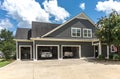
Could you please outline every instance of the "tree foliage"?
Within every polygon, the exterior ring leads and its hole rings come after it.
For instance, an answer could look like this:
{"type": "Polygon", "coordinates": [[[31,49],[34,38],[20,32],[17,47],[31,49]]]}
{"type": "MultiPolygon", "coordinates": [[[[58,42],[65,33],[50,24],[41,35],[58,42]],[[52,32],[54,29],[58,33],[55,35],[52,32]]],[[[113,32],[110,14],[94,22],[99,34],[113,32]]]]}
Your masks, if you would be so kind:
{"type": "Polygon", "coordinates": [[[1,41],[0,39],[0,52],[1,50],[4,54],[6,59],[10,59],[15,53],[15,43],[13,39],[15,37],[11,34],[13,33],[8,30],[4,29],[2,31],[1,29],[0,37],[1,41]]]}
{"type": "Polygon", "coordinates": [[[103,42],[107,43],[109,45],[113,44],[118,47],[119,47],[120,43],[120,15],[115,11],[114,11],[107,16],[103,17],[98,21],[97,26],[99,27],[96,33],[97,37],[103,42]]]}

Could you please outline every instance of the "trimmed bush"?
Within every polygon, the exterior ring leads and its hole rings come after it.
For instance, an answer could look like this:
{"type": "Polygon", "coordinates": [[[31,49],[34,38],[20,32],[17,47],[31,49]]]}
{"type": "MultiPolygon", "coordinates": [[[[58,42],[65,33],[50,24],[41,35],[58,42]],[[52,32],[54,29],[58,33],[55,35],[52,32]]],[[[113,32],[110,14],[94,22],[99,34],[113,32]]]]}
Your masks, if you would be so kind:
{"type": "Polygon", "coordinates": [[[98,59],[102,60],[105,59],[105,55],[104,57],[102,54],[98,56],[98,59]]]}
{"type": "Polygon", "coordinates": [[[113,57],[114,53],[110,53],[109,55],[109,59],[113,59],[113,57]]]}
{"type": "Polygon", "coordinates": [[[117,54],[113,54],[113,60],[120,60],[120,56],[117,54]]]}

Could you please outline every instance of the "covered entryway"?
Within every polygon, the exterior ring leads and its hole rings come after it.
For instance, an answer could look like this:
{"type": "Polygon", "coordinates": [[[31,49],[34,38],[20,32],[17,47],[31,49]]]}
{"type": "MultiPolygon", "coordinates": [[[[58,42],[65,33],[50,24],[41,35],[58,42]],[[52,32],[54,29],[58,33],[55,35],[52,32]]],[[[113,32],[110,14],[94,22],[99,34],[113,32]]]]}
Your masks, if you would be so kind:
{"type": "Polygon", "coordinates": [[[80,58],[80,53],[81,55],[80,50],[81,52],[80,47],[81,46],[71,45],[62,45],[62,51],[61,49],[62,53],[62,57],[63,59],[72,58],[80,58]]]}
{"type": "Polygon", "coordinates": [[[21,46],[19,47],[20,55],[21,60],[28,60],[32,59],[32,47],[28,45],[29,46],[25,45],[27,46],[21,46]]]}
{"type": "Polygon", "coordinates": [[[58,59],[59,55],[58,57],[59,53],[58,55],[59,49],[58,47],[60,46],[54,45],[37,45],[37,52],[36,50],[37,54],[37,58],[38,60],[43,59],[58,59]]]}

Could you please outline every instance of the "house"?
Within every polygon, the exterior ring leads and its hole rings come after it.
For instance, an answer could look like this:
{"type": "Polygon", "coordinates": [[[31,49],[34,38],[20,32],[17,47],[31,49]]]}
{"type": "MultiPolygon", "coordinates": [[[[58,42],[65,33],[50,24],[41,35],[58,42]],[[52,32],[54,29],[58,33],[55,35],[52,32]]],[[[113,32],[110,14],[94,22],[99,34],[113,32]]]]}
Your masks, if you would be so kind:
{"type": "Polygon", "coordinates": [[[17,60],[22,60],[26,59],[31,60],[37,61],[35,60],[52,59],[60,59],[75,58],[92,57],[92,58],[102,54],[106,57],[110,56],[109,55],[109,53],[108,46],[105,44],[100,42],[95,35],[96,27],[93,21],[87,16],[83,12],[79,14],[66,22],[62,24],[57,24],[41,22],[32,22],[32,28],[18,28],[16,32],[16,38],[15,36],[16,46],[16,54],[17,60]]]}

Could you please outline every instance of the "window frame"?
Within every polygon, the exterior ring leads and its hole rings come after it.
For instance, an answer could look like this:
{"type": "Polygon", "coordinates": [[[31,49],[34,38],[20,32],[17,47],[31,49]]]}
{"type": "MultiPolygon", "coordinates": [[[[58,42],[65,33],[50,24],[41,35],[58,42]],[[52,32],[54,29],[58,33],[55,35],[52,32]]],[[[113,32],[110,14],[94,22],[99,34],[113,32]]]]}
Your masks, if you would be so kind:
{"type": "Polygon", "coordinates": [[[111,45],[110,48],[112,50],[110,50],[112,53],[117,51],[114,50],[114,45],[111,45]]]}
{"type": "Polygon", "coordinates": [[[92,29],[83,28],[83,35],[84,38],[92,38],[92,29]],[[86,29],[87,33],[86,32],[87,36],[84,35],[85,33],[84,32],[86,29]],[[89,37],[88,31],[90,31],[90,35],[89,37]]]}
{"type": "Polygon", "coordinates": [[[73,27],[71,29],[71,35],[72,37],[81,37],[81,32],[81,28],[73,27]],[[75,29],[75,31],[76,35],[74,36],[73,33],[73,29],[75,29]],[[78,29],[80,32],[80,36],[77,36],[78,33],[77,32],[78,29]]]}

